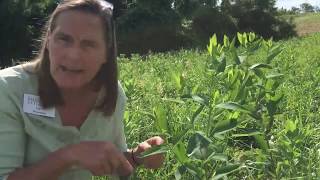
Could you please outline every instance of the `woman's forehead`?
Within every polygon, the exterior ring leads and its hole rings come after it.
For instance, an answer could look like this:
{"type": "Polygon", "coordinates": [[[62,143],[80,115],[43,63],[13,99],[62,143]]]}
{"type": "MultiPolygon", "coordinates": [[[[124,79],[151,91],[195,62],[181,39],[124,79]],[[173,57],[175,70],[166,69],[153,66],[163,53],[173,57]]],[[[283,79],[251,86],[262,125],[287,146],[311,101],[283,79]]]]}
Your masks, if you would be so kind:
{"type": "Polygon", "coordinates": [[[64,25],[73,24],[73,25],[77,24],[81,25],[85,24],[95,26],[101,26],[102,24],[101,18],[97,15],[79,10],[66,10],[68,11],[61,12],[58,16],[56,22],[58,24],[64,25]]]}
{"type": "Polygon", "coordinates": [[[103,35],[103,27],[101,18],[98,16],[90,13],[79,11],[74,10],[71,10],[63,12],[62,13],[58,15],[55,25],[55,29],[61,31],[65,33],[77,34],[81,34],[85,35],[85,34],[89,35],[93,35],[95,34],[99,36],[99,35],[103,35]]]}

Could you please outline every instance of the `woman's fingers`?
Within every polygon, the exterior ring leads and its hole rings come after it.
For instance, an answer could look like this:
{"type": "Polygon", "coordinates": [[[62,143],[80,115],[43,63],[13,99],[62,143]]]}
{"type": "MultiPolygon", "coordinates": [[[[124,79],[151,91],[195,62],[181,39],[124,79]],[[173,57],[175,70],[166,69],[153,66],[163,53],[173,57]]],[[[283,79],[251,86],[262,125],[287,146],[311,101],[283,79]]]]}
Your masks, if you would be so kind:
{"type": "MultiPolygon", "coordinates": [[[[147,168],[155,169],[161,167],[163,163],[165,156],[164,158],[164,154],[156,154],[142,159],[142,161],[143,165],[147,168]]],[[[152,137],[141,143],[138,146],[136,153],[139,154],[145,151],[154,146],[160,145],[164,143],[164,140],[159,136],[154,136],[156,137],[152,137]]]]}
{"type": "Polygon", "coordinates": [[[149,144],[152,145],[160,145],[164,143],[164,140],[159,136],[156,136],[152,137],[145,141],[149,144]]]}
{"type": "Polygon", "coordinates": [[[148,149],[152,147],[150,143],[146,141],[143,142],[138,145],[138,150],[140,150],[140,152],[143,152],[148,149]]]}
{"type": "Polygon", "coordinates": [[[115,145],[109,142],[103,142],[89,141],[87,142],[82,142],[78,144],[71,147],[70,148],[77,158],[76,162],[80,166],[91,171],[95,175],[128,175],[133,172],[133,168],[124,155],[115,145]]]}

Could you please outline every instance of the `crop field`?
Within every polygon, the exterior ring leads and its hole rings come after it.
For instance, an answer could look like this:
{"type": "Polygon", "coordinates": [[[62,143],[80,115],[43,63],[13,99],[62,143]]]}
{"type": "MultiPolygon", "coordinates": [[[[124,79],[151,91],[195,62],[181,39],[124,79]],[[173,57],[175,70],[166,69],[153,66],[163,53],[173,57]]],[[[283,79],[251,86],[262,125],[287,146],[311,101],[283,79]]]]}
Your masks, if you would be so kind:
{"type": "Polygon", "coordinates": [[[320,179],[320,115],[319,111],[320,103],[320,37],[319,33],[285,41],[275,42],[261,39],[251,34],[239,34],[235,40],[239,42],[240,46],[235,48],[231,39],[225,37],[224,41],[220,44],[212,37],[207,51],[190,50],[161,54],[154,54],[143,57],[133,55],[130,59],[120,57],[120,79],[128,98],[125,116],[125,124],[127,139],[129,147],[134,147],[138,143],[151,136],[160,135],[166,139],[167,144],[145,154],[166,152],[166,160],[163,168],[156,170],[137,169],[132,179],[218,179],[226,177],[233,179],[320,179]]]}

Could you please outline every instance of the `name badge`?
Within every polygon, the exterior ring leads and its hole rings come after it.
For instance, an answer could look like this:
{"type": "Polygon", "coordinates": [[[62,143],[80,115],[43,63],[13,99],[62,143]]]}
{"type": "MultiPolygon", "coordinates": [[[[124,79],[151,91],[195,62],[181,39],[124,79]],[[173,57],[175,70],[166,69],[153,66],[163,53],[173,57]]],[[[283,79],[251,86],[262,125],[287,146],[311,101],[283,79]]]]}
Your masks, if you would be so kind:
{"type": "Polygon", "coordinates": [[[38,96],[33,95],[29,94],[24,94],[23,109],[23,110],[25,113],[29,113],[31,114],[44,116],[51,117],[55,117],[55,110],[54,108],[50,108],[44,109],[40,104],[40,97],[38,96]]]}

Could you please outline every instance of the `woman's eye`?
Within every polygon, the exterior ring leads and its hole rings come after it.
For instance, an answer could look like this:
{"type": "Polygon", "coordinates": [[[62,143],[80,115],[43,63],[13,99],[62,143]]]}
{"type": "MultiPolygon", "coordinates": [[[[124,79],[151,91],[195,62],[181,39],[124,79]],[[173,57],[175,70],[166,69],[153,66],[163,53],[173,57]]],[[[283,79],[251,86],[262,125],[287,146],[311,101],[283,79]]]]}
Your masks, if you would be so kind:
{"type": "Polygon", "coordinates": [[[72,39],[70,37],[62,35],[57,35],[56,38],[57,42],[64,44],[68,44],[72,42],[72,39]]]}
{"type": "Polygon", "coordinates": [[[65,42],[69,42],[70,40],[66,37],[59,37],[58,39],[65,42]]]}

